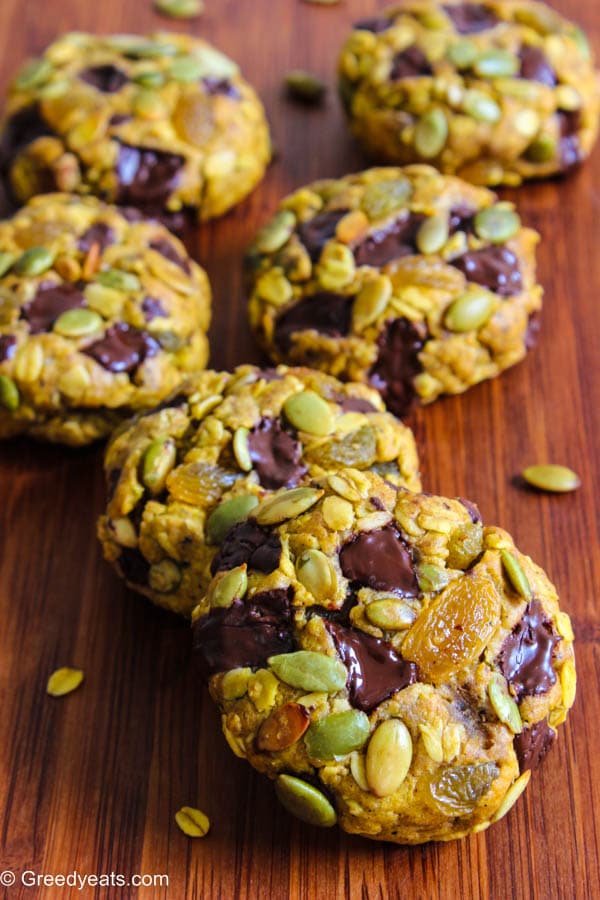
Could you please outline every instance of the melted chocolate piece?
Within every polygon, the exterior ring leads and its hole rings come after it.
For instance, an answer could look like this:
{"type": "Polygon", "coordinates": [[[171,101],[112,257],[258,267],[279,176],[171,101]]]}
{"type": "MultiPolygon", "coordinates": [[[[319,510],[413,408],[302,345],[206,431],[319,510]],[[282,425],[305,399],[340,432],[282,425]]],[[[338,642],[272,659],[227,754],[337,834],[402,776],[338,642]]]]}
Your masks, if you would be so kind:
{"type": "Polygon", "coordinates": [[[0,146],[0,162],[3,167],[9,167],[14,159],[21,150],[40,137],[49,136],[54,134],[52,129],[43,118],[38,103],[26,107],[13,115],[7,121],[3,129],[0,146]]]}
{"type": "Polygon", "coordinates": [[[360,710],[368,712],[394,693],[417,681],[417,668],[414,663],[406,661],[384,641],[353,628],[349,628],[334,622],[327,622],[326,627],[332,636],[341,658],[349,673],[348,682],[351,703],[360,710]]]}
{"type": "Polygon", "coordinates": [[[169,313],[164,308],[160,300],[152,297],[145,297],[142,302],[141,307],[145,320],[150,321],[158,317],[168,317],[169,313]]]}
{"type": "Polygon", "coordinates": [[[459,5],[446,5],[442,7],[452,21],[456,30],[461,34],[470,34],[479,33],[494,27],[500,21],[496,15],[487,7],[482,4],[470,3],[466,3],[459,5]]]}
{"type": "Polygon", "coordinates": [[[393,81],[405,78],[424,76],[429,76],[433,74],[432,68],[425,54],[417,46],[411,46],[395,55],[392,61],[392,66],[389,78],[393,81]]]}
{"type": "Polygon", "coordinates": [[[240,94],[237,88],[229,79],[225,78],[220,79],[207,77],[202,80],[207,93],[212,96],[219,95],[226,96],[232,99],[240,99],[240,94]]]}
{"type": "Polygon", "coordinates": [[[560,145],[559,150],[560,154],[561,170],[566,171],[575,167],[581,163],[583,159],[578,133],[581,126],[581,115],[579,110],[570,112],[564,111],[558,111],[560,132],[560,145]]]}
{"type": "Polygon", "coordinates": [[[449,217],[449,234],[453,234],[458,231],[462,231],[468,234],[474,232],[474,222],[475,212],[472,208],[465,205],[459,205],[451,209],[449,217]]]}
{"type": "Polygon", "coordinates": [[[345,412],[352,412],[369,413],[379,411],[369,401],[363,398],[349,396],[339,393],[333,395],[333,399],[340,407],[345,412]]]}
{"type": "Polygon", "coordinates": [[[537,344],[538,339],[541,328],[541,317],[539,311],[534,311],[529,317],[525,337],[525,346],[528,351],[534,349],[537,344]]]}
{"type": "Polygon", "coordinates": [[[522,78],[542,83],[550,87],[557,85],[557,79],[554,70],[546,56],[540,48],[527,45],[523,45],[520,51],[519,57],[521,61],[520,74],[522,78]]]}
{"type": "Polygon", "coordinates": [[[267,528],[261,526],[250,518],[231,527],[225,537],[218,552],[211,563],[211,571],[213,575],[219,571],[234,568],[245,563],[250,568],[268,575],[278,567],[281,553],[281,544],[278,536],[267,528]]]}
{"type": "Polygon", "coordinates": [[[381,511],[385,510],[385,505],[380,498],[376,496],[370,497],[370,501],[373,507],[378,510],[381,511]]]}
{"type": "Polygon", "coordinates": [[[110,226],[103,222],[99,222],[92,225],[82,236],[79,240],[78,245],[79,249],[85,253],[89,252],[94,244],[98,244],[101,253],[109,246],[115,243],[115,235],[110,226]]]}
{"type": "Polygon", "coordinates": [[[548,725],[548,721],[544,719],[530,727],[525,727],[521,733],[516,735],[514,739],[514,748],[518,759],[521,772],[538,767],[551,748],[556,738],[556,732],[548,725]]]}
{"type": "Polygon", "coordinates": [[[376,34],[381,33],[389,29],[393,24],[394,20],[386,17],[373,17],[362,19],[354,23],[353,28],[356,29],[366,30],[376,34]]]}
{"type": "Polygon", "coordinates": [[[460,497],[458,499],[461,504],[466,508],[473,524],[477,524],[482,522],[482,517],[480,512],[476,504],[469,500],[460,497]]]}
{"type": "Polygon", "coordinates": [[[147,148],[135,147],[121,142],[116,167],[116,172],[119,182],[118,203],[129,205],[142,209],[149,208],[164,207],[171,193],[178,183],[181,170],[184,164],[184,158],[178,154],[147,148]]]}
{"type": "Polygon", "coordinates": [[[451,264],[464,273],[468,281],[476,283],[486,287],[502,296],[510,296],[518,293],[522,290],[523,284],[517,256],[505,246],[495,245],[474,251],[470,251],[452,261],[451,264]]]}
{"type": "Polygon", "coordinates": [[[278,419],[263,418],[258,425],[252,428],[248,436],[248,446],[249,454],[261,485],[270,490],[286,487],[290,488],[296,486],[307,471],[305,466],[301,463],[302,449],[300,442],[284,429],[278,419]]]}
{"type": "Polygon", "coordinates": [[[117,562],[124,578],[128,581],[135,584],[144,585],[148,585],[148,576],[150,565],[137,548],[122,548],[121,554],[117,562]]]}
{"type": "Polygon", "coordinates": [[[21,318],[28,321],[31,333],[36,334],[48,331],[63,312],[69,310],[83,307],[85,303],[83,293],[74,285],[66,282],[61,284],[41,284],[33,299],[22,307],[21,318]]]}
{"type": "Polygon", "coordinates": [[[378,591],[391,591],[405,597],[413,597],[418,595],[418,585],[411,556],[408,548],[398,532],[392,525],[383,528],[360,534],[343,545],[339,553],[339,559],[342,572],[347,579],[357,586],[366,586],[378,591]]]}
{"type": "Polygon", "coordinates": [[[17,338],[13,335],[0,335],[0,362],[12,359],[15,353],[17,344],[17,338]]]}
{"type": "Polygon", "coordinates": [[[501,649],[499,659],[502,672],[520,700],[524,697],[544,693],[556,682],[556,675],[552,666],[553,648],[562,639],[554,630],[552,623],[547,617],[538,599],[533,599],[528,605],[521,620],[505,640],[501,649]]]}
{"type": "Polygon", "coordinates": [[[294,333],[313,329],[321,334],[337,337],[346,336],[349,332],[351,321],[352,304],[354,300],[354,296],[344,296],[328,292],[320,292],[303,299],[294,306],[284,312],[277,318],[275,326],[275,339],[278,346],[285,351],[289,351],[292,345],[294,333]]]}
{"type": "Polygon", "coordinates": [[[399,258],[416,253],[416,237],[420,226],[426,217],[419,214],[411,214],[407,217],[398,219],[389,226],[372,234],[354,248],[354,255],[357,266],[367,265],[377,267],[381,267],[399,258]]]}
{"type": "Polygon", "coordinates": [[[325,243],[335,236],[337,223],[348,213],[349,209],[335,209],[317,214],[311,219],[298,225],[297,232],[300,240],[306,248],[312,261],[317,263],[325,243]]]}
{"type": "Polygon", "coordinates": [[[128,114],[122,113],[116,113],[111,116],[109,121],[109,125],[117,127],[120,125],[130,121],[133,119],[133,116],[128,114]]]}
{"type": "Polygon", "coordinates": [[[256,668],[264,665],[271,655],[290,652],[294,649],[291,602],[293,591],[291,587],[287,589],[274,589],[256,594],[246,602],[235,601],[228,609],[216,608],[194,625],[194,645],[198,653],[205,678],[217,672],[248,666],[256,668]]]}
{"type": "Polygon", "coordinates": [[[85,348],[83,352],[93,358],[107,370],[115,373],[122,372],[132,373],[146,358],[156,355],[160,348],[158,343],[148,334],[124,323],[117,323],[107,330],[104,337],[85,348]]]}
{"type": "Polygon", "coordinates": [[[164,238],[159,238],[150,242],[149,246],[164,257],[182,269],[188,276],[191,272],[191,268],[189,260],[179,254],[177,250],[170,241],[164,238]]]}
{"type": "Polygon", "coordinates": [[[114,93],[119,91],[129,80],[126,74],[115,66],[111,64],[106,64],[87,68],[78,74],[80,79],[103,93],[114,93]]]}
{"type": "Polygon", "coordinates": [[[262,380],[268,383],[275,381],[278,381],[283,379],[282,375],[278,373],[277,369],[272,367],[264,367],[258,372],[256,380],[262,380]]]}
{"type": "Polygon", "coordinates": [[[387,407],[397,416],[401,417],[408,412],[415,398],[413,379],[422,369],[418,356],[426,340],[426,328],[424,323],[414,323],[405,318],[398,318],[388,322],[378,338],[378,357],[369,374],[370,384],[380,392],[387,407]]]}

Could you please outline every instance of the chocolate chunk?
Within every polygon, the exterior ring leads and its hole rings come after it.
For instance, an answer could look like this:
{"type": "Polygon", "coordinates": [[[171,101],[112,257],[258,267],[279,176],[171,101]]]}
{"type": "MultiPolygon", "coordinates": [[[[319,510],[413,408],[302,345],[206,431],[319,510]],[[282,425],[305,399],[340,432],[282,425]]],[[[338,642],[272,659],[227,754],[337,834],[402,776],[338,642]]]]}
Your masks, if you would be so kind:
{"type": "Polygon", "coordinates": [[[353,296],[345,296],[327,292],[320,292],[303,299],[294,306],[285,311],[277,318],[275,326],[275,340],[279,347],[286,352],[290,350],[293,342],[293,335],[297,332],[308,330],[314,330],[321,334],[337,337],[346,336],[350,330],[353,296]]]}
{"type": "Polygon", "coordinates": [[[114,113],[109,120],[109,125],[112,126],[117,127],[122,124],[129,122],[133,119],[132,115],[124,113],[114,113]]]}
{"type": "Polygon", "coordinates": [[[240,99],[240,93],[236,86],[227,78],[215,78],[205,77],[202,81],[208,94],[212,96],[219,95],[226,96],[232,99],[240,99]]]}
{"type": "Polygon", "coordinates": [[[126,580],[135,584],[144,585],[148,585],[148,575],[150,566],[138,548],[122,548],[120,557],[117,562],[123,576],[126,580]]]}
{"type": "Polygon", "coordinates": [[[387,407],[396,415],[400,417],[408,412],[416,395],[413,383],[414,378],[422,369],[418,356],[426,340],[426,326],[422,323],[414,323],[405,318],[399,318],[388,322],[378,338],[378,357],[369,374],[370,384],[380,392],[387,407]]]}
{"type": "Polygon", "coordinates": [[[449,216],[449,234],[453,234],[458,231],[462,231],[468,234],[474,232],[474,222],[475,212],[470,206],[459,204],[451,209],[449,216]]]}
{"type": "Polygon", "coordinates": [[[60,284],[46,283],[40,285],[33,299],[22,307],[21,318],[28,320],[31,334],[41,333],[48,331],[63,312],[69,310],[83,307],[85,303],[83,294],[75,285],[66,282],[60,284]]]}
{"type": "Polygon", "coordinates": [[[552,623],[547,617],[539,600],[533,599],[528,605],[521,620],[505,640],[501,649],[499,659],[502,672],[520,700],[524,697],[544,693],[556,682],[556,675],[552,666],[553,648],[562,639],[554,630],[552,623]]]}
{"type": "Polygon", "coordinates": [[[457,31],[461,34],[470,34],[479,33],[483,31],[494,27],[500,21],[493,11],[488,7],[482,4],[469,3],[458,5],[447,5],[443,6],[444,10],[451,19],[457,31]]]}
{"type": "Polygon", "coordinates": [[[520,51],[519,57],[521,61],[520,74],[522,78],[542,83],[550,87],[557,85],[557,79],[554,70],[546,56],[540,48],[528,45],[523,45],[520,51]]]}
{"type": "Polygon", "coordinates": [[[251,599],[244,602],[235,602],[228,609],[216,608],[194,625],[194,646],[197,651],[205,677],[214,673],[246,666],[256,668],[264,665],[271,655],[290,652],[294,649],[291,602],[293,591],[291,587],[287,589],[274,589],[253,595],[251,599]]]}
{"type": "Polygon", "coordinates": [[[550,728],[546,719],[544,719],[530,727],[524,728],[522,732],[514,737],[514,748],[518,759],[521,772],[537,768],[552,747],[556,737],[556,732],[550,728]]]}
{"type": "Polygon", "coordinates": [[[281,552],[281,544],[278,536],[267,528],[261,526],[252,519],[235,524],[227,533],[218,552],[211,563],[211,571],[213,575],[219,571],[234,568],[245,563],[249,568],[268,574],[275,570],[279,564],[281,552]]]}
{"type": "Polygon", "coordinates": [[[348,682],[351,703],[360,710],[368,712],[394,693],[417,681],[417,668],[415,664],[405,660],[384,641],[353,628],[349,628],[333,622],[327,622],[326,627],[332,636],[341,658],[349,673],[348,682]]]}
{"type": "Polygon", "coordinates": [[[158,343],[148,334],[124,323],[116,323],[107,330],[105,336],[87,347],[82,351],[93,358],[107,370],[115,373],[122,372],[132,373],[146,358],[156,355],[160,348],[158,343]]]}
{"type": "Polygon", "coordinates": [[[389,29],[393,24],[395,20],[385,17],[373,17],[362,19],[354,23],[353,28],[356,29],[366,30],[376,34],[381,33],[389,29]]]}
{"type": "Polygon", "coordinates": [[[301,463],[302,449],[300,442],[284,429],[278,419],[264,418],[248,434],[248,446],[249,454],[261,485],[270,490],[286,487],[290,488],[296,486],[306,472],[306,467],[301,463]]]}
{"type": "Polygon", "coordinates": [[[181,255],[170,241],[165,238],[159,238],[150,242],[149,246],[164,257],[176,265],[189,275],[191,272],[191,268],[189,260],[181,255]]]}
{"type": "Polygon", "coordinates": [[[432,68],[425,54],[417,46],[411,46],[395,55],[392,61],[392,66],[389,77],[393,81],[412,77],[425,76],[429,76],[433,74],[432,68]]]}
{"type": "Polygon", "coordinates": [[[111,64],[105,64],[87,68],[79,73],[79,79],[104,93],[114,93],[119,91],[129,80],[126,74],[115,66],[111,64]]]}
{"type": "Polygon", "coordinates": [[[560,140],[560,145],[559,150],[561,167],[562,171],[566,171],[575,167],[581,163],[583,159],[578,133],[581,126],[581,115],[579,110],[570,112],[560,111],[557,114],[559,118],[560,140]]]}
{"type": "Polygon", "coordinates": [[[263,368],[257,373],[256,380],[262,380],[268,383],[275,381],[279,381],[283,379],[283,376],[278,372],[276,368],[270,367],[263,368]]]}
{"type": "Polygon", "coordinates": [[[340,407],[345,412],[354,412],[367,413],[378,412],[377,408],[367,400],[363,398],[344,395],[345,394],[337,393],[333,395],[333,399],[340,407]]]}
{"type": "Polygon", "coordinates": [[[371,505],[376,509],[380,511],[385,510],[385,505],[380,498],[376,496],[372,496],[370,499],[371,505]]]}
{"type": "Polygon", "coordinates": [[[0,335],[0,362],[12,359],[16,351],[17,339],[14,335],[0,335]]]}
{"type": "Polygon", "coordinates": [[[356,585],[365,586],[381,591],[392,591],[402,596],[413,597],[418,595],[418,586],[410,551],[394,526],[385,526],[384,528],[360,534],[343,545],[339,554],[340,567],[344,576],[356,585]]]}
{"type": "Polygon", "coordinates": [[[461,504],[466,508],[473,524],[477,524],[482,522],[482,517],[480,512],[476,504],[469,500],[460,497],[458,499],[461,504]]]}
{"type": "Polygon", "coordinates": [[[135,147],[121,142],[115,170],[119,181],[118,203],[129,205],[143,209],[165,206],[169,196],[178,183],[180,174],[184,164],[184,158],[180,155],[148,148],[135,147]]]}
{"type": "Polygon", "coordinates": [[[317,214],[311,219],[298,225],[297,232],[300,240],[306,248],[312,261],[317,263],[325,243],[335,236],[337,223],[348,213],[349,209],[335,209],[317,214]]]}
{"type": "Polygon", "coordinates": [[[152,297],[145,297],[142,302],[141,307],[145,320],[150,321],[158,317],[168,317],[169,313],[164,308],[160,300],[152,297]]]}
{"type": "Polygon", "coordinates": [[[101,253],[109,246],[115,243],[115,235],[113,230],[106,223],[98,222],[89,227],[79,240],[78,245],[79,249],[85,253],[89,252],[94,243],[98,245],[101,253]]]}
{"type": "Polygon", "coordinates": [[[41,137],[54,135],[53,130],[44,119],[41,113],[40,106],[36,103],[22,109],[10,117],[4,125],[0,145],[0,162],[3,167],[9,167],[18,153],[34,141],[41,137]]]}
{"type": "Polygon", "coordinates": [[[509,296],[519,293],[523,287],[522,279],[517,256],[505,246],[495,245],[468,252],[453,260],[451,264],[464,273],[468,281],[476,283],[486,287],[502,296],[509,296]]]}
{"type": "Polygon", "coordinates": [[[389,226],[372,234],[354,248],[355,263],[360,266],[365,265],[377,267],[381,267],[399,258],[416,253],[416,236],[425,216],[418,214],[411,214],[406,217],[398,219],[389,226]]]}

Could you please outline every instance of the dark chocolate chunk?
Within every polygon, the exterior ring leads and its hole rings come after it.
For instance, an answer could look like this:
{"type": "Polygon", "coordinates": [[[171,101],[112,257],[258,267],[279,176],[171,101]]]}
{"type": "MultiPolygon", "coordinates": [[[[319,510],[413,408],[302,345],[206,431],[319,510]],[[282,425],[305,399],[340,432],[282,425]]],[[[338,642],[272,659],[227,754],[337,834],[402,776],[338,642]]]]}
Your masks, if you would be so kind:
{"type": "Polygon", "coordinates": [[[171,242],[165,238],[159,238],[150,242],[149,246],[164,257],[182,269],[188,276],[191,272],[191,268],[189,260],[180,254],[171,242]]]}
{"type": "Polygon", "coordinates": [[[473,232],[474,228],[474,223],[475,211],[470,207],[466,205],[457,205],[451,209],[449,217],[449,234],[453,234],[459,231],[462,231],[468,234],[473,232]]]}
{"type": "Polygon", "coordinates": [[[262,380],[268,383],[275,381],[283,380],[283,376],[278,372],[276,368],[270,367],[265,367],[260,369],[257,375],[256,380],[262,380]]]}
{"type": "Polygon", "coordinates": [[[113,93],[117,92],[129,81],[128,77],[122,70],[111,64],[104,64],[90,67],[79,73],[79,79],[104,93],[113,93]]]}
{"type": "Polygon", "coordinates": [[[141,209],[165,206],[169,196],[178,183],[180,174],[184,164],[184,159],[181,155],[149,148],[136,147],[121,142],[117,159],[116,172],[119,183],[117,202],[126,205],[131,205],[141,209]]]}
{"type": "Polygon", "coordinates": [[[117,563],[123,576],[126,580],[135,584],[144,585],[148,585],[148,575],[150,566],[138,548],[122,548],[120,557],[118,558],[117,563]]]}
{"type": "Polygon", "coordinates": [[[290,488],[296,486],[306,472],[306,467],[301,463],[302,447],[299,441],[283,427],[278,419],[264,418],[248,434],[248,446],[249,454],[261,485],[270,490],[286,487],[290,488]]]}
{"type": "Polygon", "coordinates": [[[227,78],[215,78],[207,77],[202,80],[207,93],[212,96],[219,95],[226,96],[232,99],[240,99],[240,93],[236,86],[227,78]]]}
{"type": "Polygon", "coordinates": [[[537,768],[552,747],[556,737],[556,733],[548,724],[548,720],[544,719],[530,727],[525,727],[521,733],[516,735],[514,739],[514,748],[518,759],[521,772],[537,768]]]}
{"type": "Polygon", "coordinates": [[[354,255],[357,266],[367,265],[377,267],[381,267],[399,258],[416,253],[416,237],[420,226],[426,217],[420,214],[411,214],[406,217],[398,219],[385,228],[372,234],[354,248],[354,255]]]}
{"type": "Polygon", "coordinates": [[[41,137],[53,135],[54,133],[52,129],[42,116],[39,104],[35,103],[22,109],[10,117],[4,125],[0,145],[0,165],[8,168],[18,153],[34,141],[41,137]]]}
{"type": "Polygon", "coordinates": [[[378,357],[369,374],[370,384],[379,391],[388,408],[396,415],[400,417],[408,412],[415,397],[413,379],[422,369],[418,356],[426,340],[426,326],[422,323],[414,323],[405,318],[398,318],[388,322],[378,338],[378,357]]]}
{"type": "Polygon", "coordinates": [[[292,347],[294,333],[307,330],[314,330],[321,334],[337,337],[346,336],[349,332],[351,321],[352,305],[354,300],[354,296],[345,296],[327,292],[321,292],[304,298],[294,306],[285,311],[277,318],[275,326],[275,340],[279,347],[286,352],[292,347]]]}
{"type": "Polygon", "coordinates": [[[278,536],[267,528],[261,526],[251,519],[235,524],[227,533],[218,552],[211,563],[211,571],[213,575],[219,571],[234,568],[245,563],[249,568],[268,574],[275,570],[279,564],[281,552],[281,544],[278,536]]]}
{"type": "Polygon", "coordinates": [[[333,399],[340,407],[345,412],[352,412],[369,413],[378,411],[376,407],[364,398],[348,396],[337,392],[333,397],[333,399]]]}
{"type": "Polygon", "coordinates": [[[89,251],[94,244],[98,244],[101,253],[109,246],[115,242],[115,235],[110,226],[102,222],[98,222],[89,227],[79,240],[78,245],[79,249],[85,253],[89,251]]]}
{"type": "Polygon", "coordinates": [[[149,297],[145,297],[142,302],[141,307],[145,320],[150,321],[158,317],[168,317],[169,313],[165,309],[159,299],[149,297]]]}
{"type": "Polygon", "coordinates": [[[0,335],[0,362],[12,359],[16,351],[17,339],[14,335],[0,335]]]}
{"type": "Polygon", "coordinates": [[[311,219],[298,225],[297,232],[300,240],[306,248],[313,262],[317,262],[325,243],[334,237],[337,224],[349,211],[345,208],[326,211],[318,214],[311,219]]]}
{"type": "Polygon", "coordinates": [[[477,505],[473,502],[464,498],[460,497],[459,501],[467,510],[471,519],[472,523],[477,524],[482,522],[482,517],[477,505]]]}
{"type": "Polygon", "coordinates": [[[114,113],[109,120],[109,125],[116,127],[132,120],[133,116],[129,114],[123,113],[114,113]]]}
{"type": "Polygon", "coordinates": [[[583,158],[578,132],[581,127],[581,114],[579,110],[570,112],[564,111],[558,111],[560,135],[560,144],[559,148],[561,168],[564,171],[574,168],[582,162],[583,158]]]}
{"type": "Polygon", "coordinates": [[[354,23],[353,28],[355,29],[366,30],[376,34],[381,33],[389,29],[393,24],[394,20],[386,17],[373,17],[362,19],[354,23]]]}
{"type": "Polygon", "coordinates": [[[502,672],[520,700],[524,697],[544,693],[556,682],[556,674],[552,666],[553,647],[562,639],[554,630],[551,620],[547,617],[539,600],[533,599],[528,605],[521,620],[505,640],[501,649],[499,659],[502,672]]]}
{"type": "Polygon", "coordinates": [[[540,48],[528,45],[521,46],[519,57],[521,61],[520,74],[522,78],[542,83],[550,87],[556,86],[557,82],[556,75],[553,68],[544,53],[540,48]]]}
{"type": "Polygon", "coordinates": [[[394,693],[416,682],[418,676],[416,664],[405,660],[384,641],[356,629],[333,622],[327,622],[326,627],[332,636],[341,658],[349,673],[348,682],[351,703],[360,710],[368,712],[394,693]]]}
{"type": "Polygon", "coordinates": [[[389,77],[393,81],[412,77],[425,76],[429,76],[433,74],[432,68],[425,54],[417,47],[413,45],[395,55],[392,61],[392,66],[389,77]]]}
{"type": "Polygon", "coordinates": [[[393,591],[401,596],[412,597],[418,595],[418,585],[412,559],[408,548],[395,527],[386,525],[384,528],[360,534],[343,545],[339,554],[341,570],[345,577],[355,585],[366,586],[378,591],[393,591]]]}
{"type": "Polygon", "coordinates": [[[235,602],[228,609],[216,608],[194,625],[194,646],[197,651],[205,677],[215,673],[246,666],[256,668],[264,665],[269,657],[276,654],[291,652],[294,648],[291,603],[293,592],[291,587],[287,589],[274,589],[256,594],[245,602],[235,602]]]}
{"type": "Polygon", "coordinates": [[[470,251],[452,260],[452,264],[466,275],[468,281],[476,283],[486,287],[502,296],[509,296],[519,293],[523,287],[522,278],[517,256],[505,246],[495,245],[474,251],[470,251]]]}
{"type": "Polygon", "coordinates": [[[64,311],[84,307],[85,301],[82,292],[73,284],[66,282],[59,284],[46,283],[40,285],[33,299],[22,307],[21,318],[27,319],[32,335],[50,330],[53,324],[64,311]]]}
{"type": "Polygon", "coordinates": [[[160,348],[156,340],[146,333],[124,323],[116,323],[107,330],[105,336],[99,340],[84,348],[83,352],[92,357],[107,370],[113,372],[123,372],[132,373],[146,358],[156,355],[160,348]]]}
{"type": "Polygon", "coordinates": [[[445,5],[443,8],[452,21],[457,31],[461,34],[470,34],[479,33],[494,27],[500,21],[494,12],[488,7],[482,4],[470,3],[466,3],[458,5],[445,5]]]}

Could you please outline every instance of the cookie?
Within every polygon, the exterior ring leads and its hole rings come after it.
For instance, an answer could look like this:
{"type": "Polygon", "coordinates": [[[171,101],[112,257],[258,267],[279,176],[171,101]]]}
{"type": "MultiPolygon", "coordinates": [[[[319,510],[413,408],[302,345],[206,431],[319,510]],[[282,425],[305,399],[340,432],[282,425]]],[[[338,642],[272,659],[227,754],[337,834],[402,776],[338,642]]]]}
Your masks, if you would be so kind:
{"type": "Polygon", "coordinates": [[[339,65],[340,91],[351,129],[372,159],[399,164],[429,161],[446,174],[456,174],[481,185],[518,185],[525,179],[547,177],[570,170],[588,156],[597,136],[600,101],[599,81],[587,40],[581,29],[544,4],[525,0],[467,3],[454,0],[444,4],[422,0],[413,0],[356,23],[341,53],[339,65]]]}
{"type": "Polygon", "coordinates": [[[556,591],[542,570],[517,550],[510,536],[499,528],[484,527],[474,503],[393,489],[375,474],[347,469],[263,500],[246,521],[229,530],[212,564],[215,577],[194,614],[194,643],[212,695],[221,709],[224,734],[233,751],[272,779],[282,804],[306,822],[326,826],[338,822],[345,831],[375,839],[410,844],[457,838],[486,828],[506,813],[527,785],[532,772],[550,748],[575,696],[573,635],[568,615],[560,611],[556,591]]]}
{"type": "Polygon", "coordinates": [[[248,256],[251,290],[249,310],[251,324],[259,342],[275,361],[312,365],[337,377],[366,382],[380,390],[389,409],[404,416],[414,399],[427,404],[443,394],[457,394],[521,361],[535,338],[543,289],[536,283],[535,252],[538,234],[523,226],[510,203],[499,203],[494,193],[423,165],[400,168],[377,168],[336,180],[319,181],[299,190],[284,200],[274,218],[259,234],[248,256]]]}
{"type": "Polygon", "coordinates": [[[108,435],[117,424],[137,410],[155,406],[180,386],[185,377],[206,365],[208,350],[206,332],[210,317],[210,289],[206,273],[188,257],[183,245],[158,222],[130,221],[121,211],[94,198],[50,193],[33,199],[11,219],[0,222],[0,439],[22,434],[73,445],[85,444],[108,435]]]}
{"type": "Polygon", "coordinates": [[[0,154],[12,194],[21,202],[35,194],[55,190],[95,194],[120,205],[135,207],[179,230],[192,218],[204,220],[221,215],[245,197],[261,180],[270,157],[270,139],[263,107],[255,91],[242,77],[236,64],[202,39],[165,32],[146,37],[131,35],[98,36],[80,33],[67,34],[50,45],[39,59],[28,62],[11,84],[0,136],[0,154]]]}
{"type": "Polygon", "coordinates": [[[246,519],[255,505],[280,487],[296,488],[308,480],[347,465],[380,473],[390,485],[420,489],[417,454],[412,431],[386,411],[378,394],[361,384],[342,384],[335,379],[308,369],[261,369],[244,365],[232,373],[206,371],[191,381],[169,404],[128,424],[109,444],[104,463],[110,494],[106,513],[98,524],[105,555],[131,587],[165,608],[189,615],[211,579],[210,567],[229,528],[246,519]]]}

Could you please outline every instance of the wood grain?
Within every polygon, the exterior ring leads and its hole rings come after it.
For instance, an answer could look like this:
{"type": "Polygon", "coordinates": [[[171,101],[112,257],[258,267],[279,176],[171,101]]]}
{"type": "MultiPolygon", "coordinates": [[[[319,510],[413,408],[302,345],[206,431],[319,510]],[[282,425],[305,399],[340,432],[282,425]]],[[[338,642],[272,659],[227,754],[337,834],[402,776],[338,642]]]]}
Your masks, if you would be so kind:
{"type": "MultiPolygon", "coordinates": [[[[424,481],[429,490],[475,498],[488,522],[499,522],[550,572],[575,623],[580,688],[576,706],[553,752],[514,811],[488,832],[458,843],[406,850],[302,826],[288,817],[274,801],[271,787],[231,754],[219,732],[217,716],[192,667],[187,626],[126,591],[103,560],[95,539],[95,518],[104,506],[100,448],[75,452],[19,441],[0,447],[0,700],[0,870],[13,869],[19,879],[7,898],[54,897],[326,898],[597,898],[600,893],[599,621],[595,591],[600,583],[599,529],[600,355],[600,151],[568,181],[527,186],[515,195],[524,218],[543,232],[538,261],[546,295],[541,343],[525,362],[498,380],[414,414],[413,421],[422,452],[424,481]],[[23,888],[19,876],[24,869],[40,873],[168,874],[170,888],[23,888]],[[525,464],[546,459],[572,465],[584,478],[580,493],[548,498],[520,488],[513,479],[525,464]],[[46,677],[59,665],[80,665],[87,675],[82,689],[61,701],[45,697],[46,677]],[[193,842],[180,833],[172,817],[182,804],[198,805],[208,813],[214,826],[206,840],[193,842]]],[[[283,193],[315,177],[340,175],[362,165],[344,126],[333,91],[322,111],[292,106],[281,97],[281,74],[296,65],[312,69],[332,82],[337,45],[352,21],[377,9],[376,0],[350,0],[329,8],[289,0],[208,0],[204,18],[179,26],[209,38],[238,59],[265,99],[279,153],[263,185],[238,210],[194,235],[189,247],[208,269],[215,291],[212,365],[222,367],[260,359],[248,333],[239,261],[242,251],[283,193]]],[[[3,86],[18,63],[64,30],[131,31],[177,26],[154,15],[149,0],[2,0],[0,7],[0,81],[3,86]]],[[[600,17],[596,0],[581,0],[575,10],[600,51],[600,17]]],[[[562,0],[555,5],[567,13],[574,5],[562,0]]]]}

